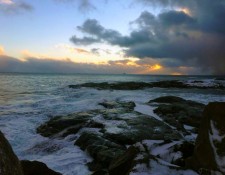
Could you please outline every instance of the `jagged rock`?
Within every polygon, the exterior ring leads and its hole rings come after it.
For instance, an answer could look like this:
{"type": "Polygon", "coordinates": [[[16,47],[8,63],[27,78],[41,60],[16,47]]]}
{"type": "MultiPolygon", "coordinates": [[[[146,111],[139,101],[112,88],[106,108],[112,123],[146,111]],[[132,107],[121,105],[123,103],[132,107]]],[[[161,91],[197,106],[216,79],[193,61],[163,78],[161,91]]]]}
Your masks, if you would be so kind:
{"type": "Polygon", "coordinates": [[[194,155],[186,161],[187,167],[195,170],[198,171],[198,170],[219,171],[224,174],[225,172],[225,124],[224,126],[225,120],[225,103],[215,102],[213,103],[209,103],[206,107],[204,111],[204,115],[196,142],[195,144],[194,155]]]}
{"type": "Polygon", "coordinates": [[[21,163],[23,169],[24,175],[61,175],[61,174],[52,170],[47,167],[47,165],[41,162],[35,161],[22,160],[21,163]]]}
{"type": "Polygon", "coordinates": [[[199,133],[195,144],[194,155],[190,158],[186,160],[186,166],[193,169],[197,171],[202,170],[207,170],[210,172],[211,170],[215,171],[219,171],[225,175],[225,124],[224,126],[225,120],[225,103],[223,102],[215,102],[213,103],[209,103],[206,107],[204,111],[204,114],[200,129],[199,128],[199,133]]]}
{"type": "Polygon", "coordinates": [[[186,100],[182,98],[174,96],[164,96],[166,97],[162,97],[149,101],[149,105],[150,104],[154,102],[159,103],[158,107],[153,111],[160,116],[164,121],[180,130],[185,132],[186,131],[183,126],[183,125],[187,125],[192,126],[198,128],[200,124],[202,116],[202,115],[205,105],[194,101],[186,100]]]}
{"type": "Polygon", "coordinates": [[[175,160],[172,161],[174,162],[170,162],[181,167],[185,167],[185,160],[193,155],[194,151],[194,144],[190,142],[185,141],[182,143],[174,146],[174,152],[178,152],[178,151],[182,153],[182,157],[175,160]]]}
{"type": "Polygon", "coordinates": [[[4,136],[2,132],[0,130],[0,174],[3,175],[23,175],[23,173],[20,162],[17,157],[13,151],[11,146],[7,140],[4,136]]]}
{"type": "Polygon", "coordinates": [[[157,140],[178,140],[182,137],[181,136],[177,131],[173,130],[168,126],[162,122],[152,117],[146,116],[139,113],[136,113],[138,117],[126,118],[123,120],[127,123],[126,124],[123,128],[121,125],[121,131],[115,132],[114,133],[106,130],[104,133],[104,137],[113,140],[118,143],[123,144],[133,144],[142,140],[148,139],[157,140]]]}
{"type": "Polygon", "coordinates": [[[124,146],[114,143],[114,142],[104,138],[99,134],[95,133],[88,132],[84,132],[78,139],[75,143],[77,145],[83,150],[87,150],[88,153],[94,158],[95,162],[95,164],[102,165],[98,168],[104,168],[109,166],[112,160],[120,156],[124,153],[126,149],[124,146]]]}
{"type": "MultiPolygon", "coordinates": [[[[39,127],[38,130],[43,135],[52,135],[60,137],[63,137],[68,134],[74,134],[77,132],[76,127],[78,125],[82,125],[81,127],[87,128],[89,127],[100,128],[94,131],[89,131],[81,132],[79,137],[74,144],[78,145],[83,150],[87,151],[94,160],[94,161],[88,164],[89,169],[97,174],[105,174],[107,169],[110,174],[109,167],[114,159],[122,161],[121,164],[127,164],[132,163],[125,160],[126,157],[130,155],[128,150],[128,155],[125,154],[127,150],[126,146],[139,142],[146,139],[161,140],[178,140],[183,137],[175,130],[163,122],[158,120],[153,117],[142,114],[138,112],[134,111],[135,104],[132,102],[120,102],[116,101],[110,102],[105,101],[99,104],[105,107],[105,109],[91,110],[84,113],[77,113],[62,117],[53,118],[45,124],[39,127]],[[75,127],[75,131],[73,131],[73,127],[75,127]],[[63,125],[60,125],[61,121],[63,125]]],[[[118,161],[113,167],[114,167],[111,173],[117,172],[121,166],[118,161]]],[[[129,170],[125,168],[123,172],[129,170]]]]}
{"type": "Polygon", "coordinates": [[[132,146],[127,149],[127,150],[124,154],[111,162],[110,166],[109,167],[109,175],[129,175],[129,174],[134,166],[135,165],[135,161],[134,160],[137,155],[139,152],[140,151],[136,148],[132,146]]]}
{"type": "Polygon", "coordinates": [[[49,120],[49,121],[42,125],[37,128],[37,133],[39,133],[43,136],[48,137],[58,133],[62,132],[62,136],[64,136],[64,137],[72,133],[74,134],[78,132],[91,117],[92,119],[93,115],[90,113],[75,113],[77,114],[73,114],[65,116],[59,116],[49,120]]]}
{"type": "Polygon", "coordinates": [[[98,104],[101,105],[106,108],[110,109],[117,108],[122,108],[124,110],[129,111],[133,111],[135,106],[135,103],[133,102],[118,102],[114,101],[112,102],[106,101],[98,104]]]}
{"type": "Polygon", "coordinates": [[[37,128],[37,132],[44,136],[51,136],[57,134],[60,136],[65,137],[70,134],[76,134],[80,129],[84,127],[97,128],[101,128],[100,132],[102,132],[104,138],[113,140],[115,142],[121,144],[132,144],[140,141],[146,139],[165,139],[176,140],[181,138],[181,135],[176,131],[172,129],[168,126],[162,122],[152,117],[147,116],[137,112],[133,111],[135,106],[134,102],[103,102],[99,104],[107,108],[105,109],[87,111],[82,113],[77,113],[66,116],[57,117],[52,119],[46,123],[37,128]]]}

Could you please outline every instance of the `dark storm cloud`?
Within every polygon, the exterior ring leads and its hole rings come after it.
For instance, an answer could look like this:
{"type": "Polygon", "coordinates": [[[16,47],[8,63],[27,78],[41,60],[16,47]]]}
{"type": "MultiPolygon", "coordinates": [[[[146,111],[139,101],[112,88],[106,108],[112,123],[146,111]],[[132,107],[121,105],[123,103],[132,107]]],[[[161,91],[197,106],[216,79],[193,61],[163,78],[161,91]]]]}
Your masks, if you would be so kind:
{"type": "MultiPolygon", "coordinates": [[[[139,25],[138,29],[131,32],[129,36],[123,36],[117,31],[109,29],[104,28],[97,20],[93,19],[89,19],[85,21],[82,25],[77,27],[78,30],[85,34],[89,35],[88,37],[78,38],[75,36],[72,37],[71,40],[74,44],[82,44],[87,45],[91,44],[105,41],[113,45],[117,45],[123,47],[128,47],[140,44],[152,42],[153,43],[164,36],[167,36],[163,34],[168,28],[172,26],[187,25],[191,25],[196,21],[191,17],[182,12],[171,11],[164,13],[160,14],[157,18],[150,13],[145,11],[141,14],[139,18],[133,22],[139,25]],[[87,41],[90,40],[90,42],[87,41]],[[156,35],[157,32],[157,37],[156,35]]],[[[178,30],[176,34],[178,35],[178,30]]]]}
{"type": "Polygon", "coordinates": [[[218,0],[214,1],[210,0],[187,0],[189,1],[183,0],[137,0],[135,1],[140,2],[146,5],[159,5],[167,7],[182,8],[186,7],[186,8],[190,9],[190,10],[194,16],[198,19],[198,25],[199,29],[205,32],[220,33],[225,33],[225,24],[223,16],[225,15],[225,1],[223,0],[218,0]]]}
{"type": "MultiPolygon", "coordinates": [[[[92,42],[85,42],[86,45],[101,42],[105,42],[112,45],[117,45],[123,48],[126,56],[132,57],[145,58],[164,59],[171,60],[169,64],[180,64],[180,66],[187,66],[199,67],[209,72],[207,73],[221,74],[225,74],[225,12],[225,0],[219,0],[214,1],[210,0],[191,0],[187,1],[181,0],[136,0],[139,2],[149,5],[159,6],[166,9],[156,16],[147,11],[142,12],[138,18],[130,23],[136,27],[128,36],[124,36],[115,30],[108,29],[103,26],[95,19],[89,19],[77,28],[85,35],[88,35],[89,38],[96,39],[92,42]]],[[[74,44],[79,44],[79,42],[86,39],[85,37],[72,40],[74,44]]]]}
{"type": "Polygon", "coordinates": [[[75,35],[70,38],[72,39],[70,39],[74,44],[89,45],[94,43],[107,42],[113,45],[118,45],[123,47],[127,47],[137,43],[142,43],[151,40],[150,35],[148,38],[149,32],[145,30],[145,29],[140,32],[141,31],[135,31],[131,32],[130,36],[123,36],[117,31],[109,29],[104,28],[102,25],[100,25],[98,21],[94,19],[89,19],[85,21],[82,26],[79,26],[77,27],[81,32],[90,35],[82,38],[77,38],[75,35]]]}
{"type": "Polygon", "coordinates": [[[114,30],[104,28],[104,27],[100,25],[98,21],[94,19],[89,19],[85,21],[82,26],[78,26],[77,29],[83,33],[90,35],[90,36],[82,38],[83,39],[77,38],[74,36],[71,38],[72,42],[76,44],[80,42],[80,43],[88,45],[89,44],[93,44],[95,40],[95,42],[99,42],[108,41],[108,42],[113,44],[117,44],[117,42],[121,42],[122,41],[118,41],[122,38],[122,35],[118,32],[114,30]],[[86,42],[87,40],[87,39],[91,41],[90,43],[86,42]]]}
{"type": "Polygon", "coordinates": [[[196,22],[195,21],[192,17],[191,17],[185,14],[184,12],[180,11],[168,11],[170,12],[163,13],[159,15],[159,20],[161,20],[162,24],[167,25],[181,25],[183,24],[190,25],[196,22]]]}
{"type": "Polygon", "coordinates": [[[6,14],[8,15],[12,14],[16,14],[28,11],[32,11],[33,10],[33,6],[31,6],[31,5],[27,3],[22,1],[17,1],[15,2],[11,1],[13,2],[8,4],[6,3],[0,3],[0,13],[6,14]]]}
{"type": "Polygon", "coordinates": [[[102,41],[101,40],[96,38],[90,37],[77,38],[77,36],[75,35],[71,37],[70,40],[72,42],[75,44],[82,45],[89,45],[94,43],[98,43],[102,41]]]}

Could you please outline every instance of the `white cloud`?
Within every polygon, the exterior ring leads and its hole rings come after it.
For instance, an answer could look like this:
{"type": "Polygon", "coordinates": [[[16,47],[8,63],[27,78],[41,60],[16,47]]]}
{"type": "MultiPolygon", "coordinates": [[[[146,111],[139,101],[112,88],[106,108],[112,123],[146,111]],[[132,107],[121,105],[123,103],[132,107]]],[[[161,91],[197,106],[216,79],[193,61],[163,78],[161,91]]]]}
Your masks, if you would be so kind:
{"type": "Polygon", "coordinates": [[[8,5],[13,4],[15,3],[11,0],[0,0],[0,4],[7,4],[8,5]]]}

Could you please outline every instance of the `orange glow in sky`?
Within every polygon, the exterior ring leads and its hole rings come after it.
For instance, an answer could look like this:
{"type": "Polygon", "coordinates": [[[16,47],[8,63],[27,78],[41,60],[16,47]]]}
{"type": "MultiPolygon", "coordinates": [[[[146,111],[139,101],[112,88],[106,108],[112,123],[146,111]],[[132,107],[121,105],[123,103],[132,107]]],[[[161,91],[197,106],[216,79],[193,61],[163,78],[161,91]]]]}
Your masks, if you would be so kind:
{"type": "Polygon", "coordinates": [[[152,71],[159,70],[163,68],[161,65],[157,64],[156,64],[152,66],[150,66],[150,68],[152,71]]]}

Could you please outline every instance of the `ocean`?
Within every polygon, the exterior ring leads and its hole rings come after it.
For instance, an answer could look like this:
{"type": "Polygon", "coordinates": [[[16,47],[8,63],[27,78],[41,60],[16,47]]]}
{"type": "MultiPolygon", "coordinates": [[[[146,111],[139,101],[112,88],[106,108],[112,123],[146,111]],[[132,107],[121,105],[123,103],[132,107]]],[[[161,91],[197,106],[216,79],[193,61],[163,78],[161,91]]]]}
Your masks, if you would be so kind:
{"type": "MultiPolygon", "coordinates": [[[[153,88],[141,90],[101,90],[86,88],[71,89],[67,86],[91,82],[127,82],[131,81],[138,82],[152,82],[168,80],[179,80],[189,83],[201,81],[201,85],[209,85],[215,82],[217,77],[211,76],[172,76],[150,75],[130,75],[126,74],[120,75],[70,74],[28,74],[2,73],[0,76],[0,129],[5,135],[11,144],[15,152],[20,159],[37,160],[46,163],[49,167],[66,175],[86,175],[90,173],[85,164],[91,160],[91,157],[86,153],[80,150],[80,148],[74,145],[74,141],[78,135],[69,136],[64,139],[45,138],[36,133],[36,128],[53,117],[60,115],[64,115],[76,112],[102,108],[97,104],[105,100],[134,101],[137,106],[136,110],[150,115],[152,111],[146,107],[145,103],[152,99],[162,96],[173,95],[181,97],[185,99],[197,101],[206,104],[215,101],[225,101],[225,90],[216,89],[200,89],[196,88],[190,89],[166,88],[153,88]]],[[[223,79],[221,83],[225,83],[223,79]]]]}

